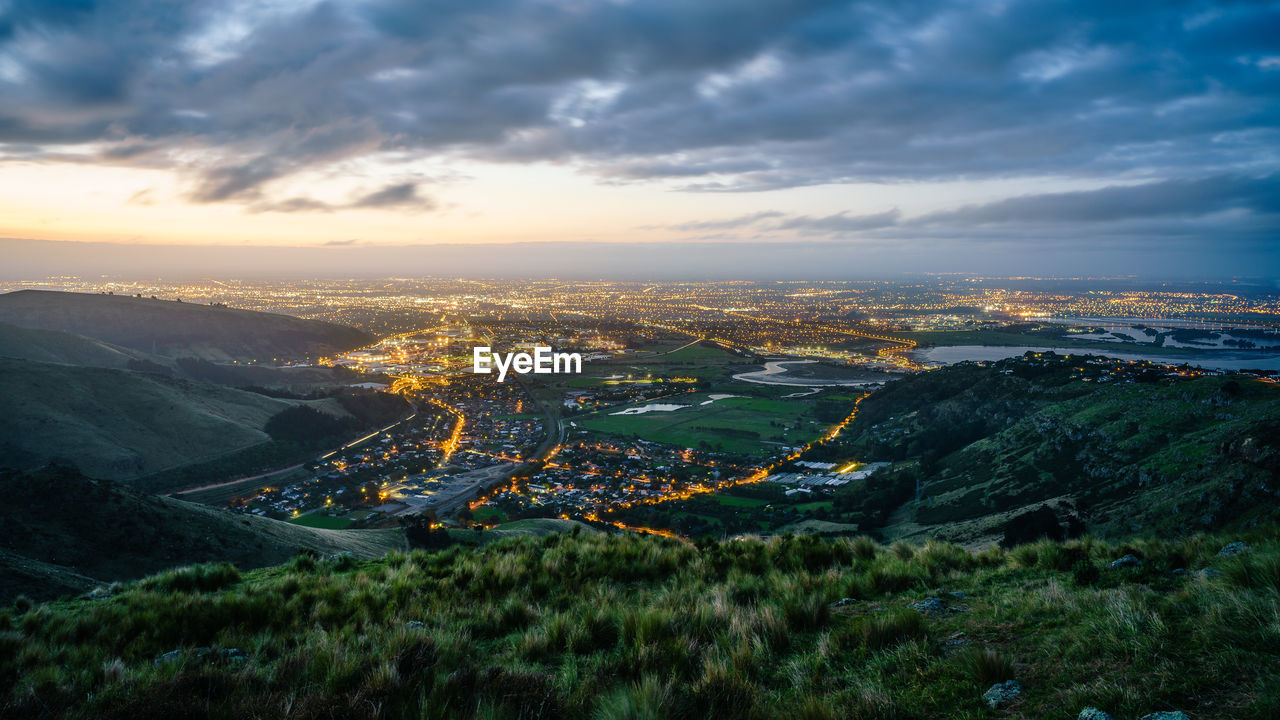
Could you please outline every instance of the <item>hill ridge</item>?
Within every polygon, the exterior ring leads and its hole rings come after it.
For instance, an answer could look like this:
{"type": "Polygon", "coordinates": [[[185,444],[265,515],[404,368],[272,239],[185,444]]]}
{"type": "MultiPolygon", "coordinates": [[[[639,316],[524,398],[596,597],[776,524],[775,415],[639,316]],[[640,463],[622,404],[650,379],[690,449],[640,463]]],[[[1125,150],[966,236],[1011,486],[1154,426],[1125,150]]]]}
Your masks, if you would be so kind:
{"type": "Polygon", "coordinates": [[[219,362],[306,358],[332,354],[368,344],[376,338],[355,328],[286,315],[211,305],[126,296],[38,290],[21,290],[0,294],[0,321],[26,328],[66,332],[165,357],[192,357],[219,362]]]}

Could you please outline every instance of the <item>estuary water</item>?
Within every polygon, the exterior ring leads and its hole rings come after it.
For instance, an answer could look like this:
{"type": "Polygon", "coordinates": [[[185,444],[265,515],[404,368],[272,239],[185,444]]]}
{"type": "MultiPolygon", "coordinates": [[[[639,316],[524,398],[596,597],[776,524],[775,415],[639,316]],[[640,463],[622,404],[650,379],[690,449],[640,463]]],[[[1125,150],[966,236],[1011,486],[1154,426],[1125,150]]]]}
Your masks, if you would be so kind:
{"type": "Polygon", "coordinates": [[[1237,370],[1255,369],[1280,371],[1280,354],[1272,352],[1225,351],[1211,351],[1182,355],[1163,355],[1157,352],[1120,351],[1042,346],[1001,346],[962,345],[935,347],[916,351],[912,354],[916,360],[928,363],[951,364],[964,361],[993,361],[1020,356],[1026,352],[1054,352],[1061,355],[1098,355],[1123,360],[1144,360],[1164,364],[1175,365],[1188,364],[1208,369],[1237,370]]]}
{"type": "Polygon", "coordinates": [[[814,360],[766,361],[764,370],[736,374],[732,376],[734,380],[763,384],[811,388],[826,386],[847,386],[854,387],[880,383],[884,380],[842,380],[830,378],[807,378],[788,376],[788,369],[784,366],[809,364],[817,361],[814,360]]]}

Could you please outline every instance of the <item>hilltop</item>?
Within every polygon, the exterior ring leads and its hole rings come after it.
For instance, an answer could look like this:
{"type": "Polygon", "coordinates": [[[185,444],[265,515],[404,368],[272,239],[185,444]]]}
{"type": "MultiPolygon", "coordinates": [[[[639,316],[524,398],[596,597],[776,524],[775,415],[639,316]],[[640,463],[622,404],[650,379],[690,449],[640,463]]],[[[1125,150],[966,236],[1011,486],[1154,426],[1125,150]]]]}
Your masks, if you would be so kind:
{"type": "Polygon", "coordinates": [[[1074,718],[1091,706],[1119,720],[1136,720],[1158,711],[1182,711],[1195,720],[1264,720],[1280,714],[1280,540],[1271,528],[1240,536],[1195,536],[1174,540],[1044,542],[976,553],[945,543],[883,547],[865,537],[825,542],[813,536],[691,544],[648,536],[564,534],[504,540],[476,549],[393,552],[380,559],[302,555],[282,566],[245,572],[225,563],[173,570],[87,598],[35,606],[22,599],[0,615],[0,689],[0,716],[32,718],[465,718],[831,720],[838,718],[1074,718]]]}
{"type": "Polygon", "coordinates": [[[218,362],[308,358],[333,354],[371,343],[375,337],[355,328],[277,314],[140,297],[29,290],[0,294],[0,322],[33,329],[59,331],[88,337],[118,346],[172,358],[189,357],[218,362]]]}
{"type": "Polygon", "coordinates": [[[307,528],[248,515],[240,515],[169,498],[144,495],[117,484],[87,478],[63,466],[22,473],[0,472],[0,591],[0,597],[9,600],[22,593],[41,599],[67,593],[78,594],[112,581],[133,579],[170,567],[198,562],[231,561],[242,567],[261,567],[285,562],[303,548],[326,554],[351,553],[363,557],[381,556],[390,550],[405,548],[403,534],[396,530],[332,531],[307,528]]]}
{"type": "MultiPolygon", "coordinates": [[[[128,479],[212,460],[274,441],[267,423],[292,408],[306,407],[334,420],[313,433],[315,442],[347,439],[365,427],[385,425],[410,408],[400,399],[393,403],[363,403],[377,406],[371,421],[359,422],[337,398],[310,401],[280,399],[232,388],[157,374],[107,368],[75,366],[0,358],[0,395],[6,412],[0,414],[0,467],[33,468],[56,462],[76,467],[93,478],[128,479]]],[[[165,489],[162,477],[154,485],[157,490],[165,489]]]]}

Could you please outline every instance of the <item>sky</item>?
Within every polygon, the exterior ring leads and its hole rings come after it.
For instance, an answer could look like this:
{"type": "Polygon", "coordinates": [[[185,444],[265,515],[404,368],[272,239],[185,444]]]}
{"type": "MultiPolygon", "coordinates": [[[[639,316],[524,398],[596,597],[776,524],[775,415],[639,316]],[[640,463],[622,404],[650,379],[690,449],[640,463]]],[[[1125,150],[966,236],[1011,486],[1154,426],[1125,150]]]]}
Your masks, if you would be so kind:
{"type": "Polygon", "coordinates": [[[9,259],[0,276],[95,273],[360,274],[550,274],[564,276],[860,277],[921,271],[1023,274],[1280,277],[1280,2],[1080,1],[565,0],[185,1],[0,0],[0,251],[9,259]]]}

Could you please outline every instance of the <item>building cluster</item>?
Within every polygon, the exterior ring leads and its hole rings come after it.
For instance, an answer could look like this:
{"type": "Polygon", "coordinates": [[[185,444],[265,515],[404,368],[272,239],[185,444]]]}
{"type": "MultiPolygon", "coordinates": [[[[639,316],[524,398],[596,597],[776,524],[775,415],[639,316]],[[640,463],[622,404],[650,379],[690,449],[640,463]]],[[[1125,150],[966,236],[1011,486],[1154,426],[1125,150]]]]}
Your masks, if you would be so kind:
{"type": "Polygon", "coordinates": [[[725,479],[745,473],[750,469],[734,464],[734,459],[724,454],[677,447],[640,439],[624,440],[594,437],[578,438],[559,449],[554,461],[471,504],[478,517],[500,515],[504,517],[541,516],[587,517],[611,508],[673,500],[712,490],[721,486],[725,479]]]}
{"type": "Polygon", "coordinates": [[[234,510],[280,519],[293,519],[312,513],[319,513],[356,522],[371,523],[379,513],[385,513],[390,486],[411,476],[427,472],[436,467],[444,453],[444,445],[451,432],[452,418],[430,405],[418,409],[413,417],[386,430],[325,454],[298,468],[281,474],[272,486],[263,487],[254,495],[238,498],[231,503],[234,510]]]}
{"type": "Polygon", "coordinates": [[[888,467],[891,463],[883,462],[868,463],[862,465],[851,463],[845,467],[837,469],[837,464],[802,461],[798,461],[792,464],[798,467],[797,471],[770,474],[763,480],[789,486],[788,495],[802,492],[807,493],[819,488],[838,488],[851,482],[865,479],[879,470],[888,467]]]}

